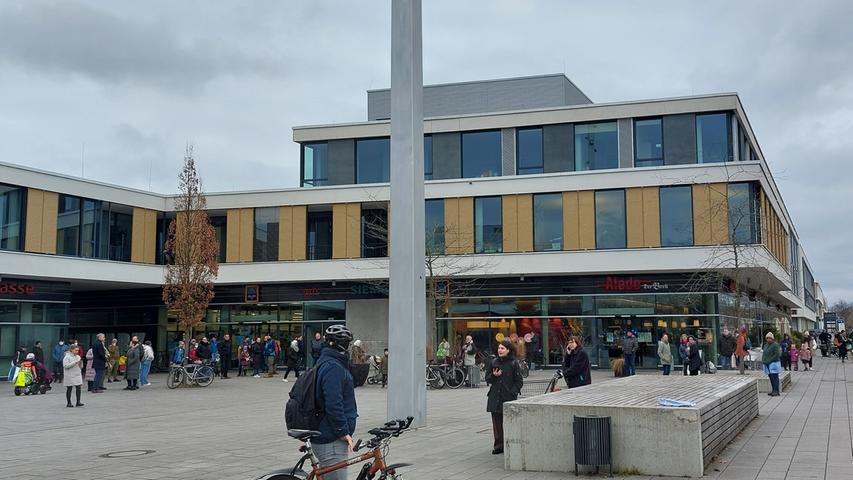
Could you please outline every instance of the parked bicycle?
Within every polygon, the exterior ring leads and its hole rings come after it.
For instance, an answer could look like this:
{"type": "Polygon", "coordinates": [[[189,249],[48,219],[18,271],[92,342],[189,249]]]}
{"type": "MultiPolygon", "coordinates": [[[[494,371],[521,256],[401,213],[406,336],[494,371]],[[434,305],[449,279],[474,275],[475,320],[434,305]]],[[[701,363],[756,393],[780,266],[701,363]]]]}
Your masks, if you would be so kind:
{"type": "Polygon", "coordinates": [[[447,384],[446,379],[441,365],[430,363],[426,366],[426,384],[430,387],[434,389],[441,389],[447,384]]]}
{"type": "Polygon", "coordinates": [[[168,388],[173,389],[184,383],[188,385],[197,385],[203,387],[209,386],[213,382],[214,376],[214,372],[209,362],[205,362],[199,363],[192,363],[185,365],[171,364],[166,383],[168,388]]]}
{"type": "Polygon", "coordinates": [[[273,472],[258,478],[258,480],[322,480],[324,475],[358,463],[365,462],[358,475],[357,480],[395,480],[403,478],[396,472],[400,468],[411,465],[407,463],[385,464],[386,458],[389,448],[391,438],[397,437],[411,426],[414,417],[409,417],[404,420],[397,420],[385,423],[382,427],[375,428],[367,432],[374,437],[366,442],[358,440],[353,449],[354,453],[363,448],[370,450],[362,454],[329,466],[321,467],[311,445],[311,439],[322,434],[317,431],[292,429],[287,431],[288,435],[304,443],[298,450],[304,454],[294,467],[273,472]],[[310,463],[311,469],[307,472],[303,470],[306,462],[310,463]]]}

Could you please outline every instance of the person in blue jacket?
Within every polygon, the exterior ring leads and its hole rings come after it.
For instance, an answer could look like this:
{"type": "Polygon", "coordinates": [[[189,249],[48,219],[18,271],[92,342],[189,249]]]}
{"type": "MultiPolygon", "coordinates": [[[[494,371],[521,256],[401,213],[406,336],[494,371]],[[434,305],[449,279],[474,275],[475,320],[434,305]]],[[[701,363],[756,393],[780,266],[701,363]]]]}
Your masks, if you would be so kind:
{"type": "Polygon", "coordinates": [[[60,339],[57,345],[53,347],[51,356],[53,361],[52,368],[53,373],[58,382],[62,382],[64,372],[63,361],[65,354],[69,347],[65,343],[63,339],[60,339]]]}
{"type": "MultiPolygon", "coordinates": [[[[314,450],[322,466],[332,465],[346,459],[353,448],[352,436],[355,430],[358,415],[354,389],[354,381],[348,367],[349,363],[348,348],[353,339],[352,333],[343,325],[334,325],[327,328],[325,336],[326,341],[317,364],[317,401],[324,411],[318,429],[323,434],[312,441],[314,450]]],[[[346,469],[341,469],[323,476],[327,480],[347,480],[346,469]]]]}

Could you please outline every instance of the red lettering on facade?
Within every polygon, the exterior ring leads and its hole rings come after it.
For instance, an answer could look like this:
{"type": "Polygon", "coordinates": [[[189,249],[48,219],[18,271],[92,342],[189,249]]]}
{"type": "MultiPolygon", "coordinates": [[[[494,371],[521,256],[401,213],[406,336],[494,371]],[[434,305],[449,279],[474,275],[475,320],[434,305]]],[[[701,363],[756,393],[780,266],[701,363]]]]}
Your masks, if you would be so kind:
{"type": "Polygon", "coordinates": [[[316,287],[312,288],[304,288],[303,291],[303,296],[309,297],[314,296],[319,296],[320,294],[320,289],[316,287]]]}
{"type": "Polygon", "coordinates": [[[0,283],[0,294],[13,295],[33,295],[35,291],[34,286],[29,284],[7,283],[0,283]]]}

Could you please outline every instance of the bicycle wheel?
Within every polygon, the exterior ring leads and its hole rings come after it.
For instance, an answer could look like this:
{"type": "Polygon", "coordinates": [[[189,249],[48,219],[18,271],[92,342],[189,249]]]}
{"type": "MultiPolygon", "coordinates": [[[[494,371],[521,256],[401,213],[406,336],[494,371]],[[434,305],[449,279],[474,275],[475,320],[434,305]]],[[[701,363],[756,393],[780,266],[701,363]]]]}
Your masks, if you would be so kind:
{"type": "Polygon", "coordinates": [[[431,381],[430,386],[435,389],[442,389],[446,383],[445,378],[442,371],[433,369],[433,376],[431,381]]]}
{"type": "Polygon", "coordinates": [[[178,368],[174,368],[168,373],[167,380],[166,384],[169,389],[174,389],[178,387],[184,380],[184,373],[182,369],[178,368]]]}
{"type": "Polygon", "coordinates": [[[454,389],[458,388],[464,384],[465,380],[465,373],[462,369],[455,365],[449,372],[446,379],[446,383],[449,388],[454,389]]]}
{"type": "Polygon", "coordinates": [[[214,378],[214,374],[213,369],[209,366],[202,366],[199,370],[195,376],[195,381],[199,386],[204,387],[208,386],[212,383],[214,378]]]}
{"type": "Polygon", "coordinates": [[[527,378],[528,377],[530,372],[528,363],[524,360],[520,362],[520,366],[521,372],[523,378],[527,378]]]}

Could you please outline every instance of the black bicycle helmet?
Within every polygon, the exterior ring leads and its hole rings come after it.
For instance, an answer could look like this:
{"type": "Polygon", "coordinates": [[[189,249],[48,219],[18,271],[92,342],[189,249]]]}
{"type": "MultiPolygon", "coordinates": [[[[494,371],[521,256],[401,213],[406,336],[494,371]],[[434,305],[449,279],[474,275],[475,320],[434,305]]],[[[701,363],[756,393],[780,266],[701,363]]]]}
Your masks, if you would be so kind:
{"type": "Polygon", "coordinates": [[[325,330],[325,338],[329,345],[337,347],[345,351],[353,340],[353,336],[349,329],[344,325],[332,325],[325,330]]]}

